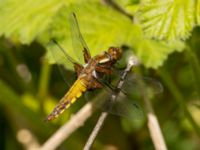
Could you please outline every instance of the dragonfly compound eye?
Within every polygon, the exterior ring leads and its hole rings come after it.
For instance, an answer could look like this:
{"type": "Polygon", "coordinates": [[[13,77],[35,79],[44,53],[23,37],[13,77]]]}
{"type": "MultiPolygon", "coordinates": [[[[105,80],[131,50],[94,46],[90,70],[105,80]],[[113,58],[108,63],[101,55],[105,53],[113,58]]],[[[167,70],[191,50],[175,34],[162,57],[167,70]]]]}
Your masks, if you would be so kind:
{"type": "Polygon", "coordinates": [[[120,59],[122,52],[120,48],[116,47],[110,47],[108,50],[108,52],[112,58],[112,59],[116,60],[120,59]]]}

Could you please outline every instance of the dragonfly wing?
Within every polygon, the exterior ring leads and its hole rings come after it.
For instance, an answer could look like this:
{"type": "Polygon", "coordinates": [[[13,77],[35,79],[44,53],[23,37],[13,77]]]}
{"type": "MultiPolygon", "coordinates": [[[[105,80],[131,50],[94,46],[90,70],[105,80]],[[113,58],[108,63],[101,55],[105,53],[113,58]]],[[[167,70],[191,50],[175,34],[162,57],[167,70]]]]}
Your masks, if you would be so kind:
{"type": "Polygon", "coordinates": [[[84,60],[86,64],[91,58],[91,57],[88,46],[87,45],[80,31],[80,30],[77,19],[75,13],[71,13],[73,14],[70,14],[69,19],[71,35],[72,39],[72,43],[74,50],[78,56],[78,58],[82,63],[83,61],[82,59],[84,55],[84,60]],[[82,52],[82,53],[79,52],[83,51],[82,52]]]}
{"type": "Polygon", "coordinates": [[[111,97],[112,93],[114,93],[115,86],[107,84],[107,83],[100,81],[102,80],[98,80],[104,87],[104,92],[105,90],[108,94],[108,98],[103,105],[103,109],[104,111],[108,111],[109,113],[125,117],[132,120],[137,120],[143,118],[143,112],[140,106],[136,101],[136,100],[141,99],[142,94],[148,94],[150,90],[151,95],[152,94],[156,94],[162,92],[163,90],[161,83],[154,79],[149,77],[141,77],[132,73],[129,73],[125,79],[121,89],[118,91],[120,91],[115,100],[112,101],[111,97]]]}
{"type": "Polygon", "coordinates": [[[53,40],[48,43],[47,48],[49,52],[50,57],[53,59],[58,66],[60,72],[63,77],[63,78],[67,84],[68,83],[69,79],[65,78],[67,77],[66,74],[66,68],[75,68],[76,71],[78,71],[77,67],[78,69],[79,67],[79,72],[81,67],[82,69],[82,65],[80,64],[67,54],[67,52],[54,40],[53,40]]]}
{"type": "Polygon", "coordinates": [[[119,94],[118,94],[114,92],[114,87],[110,86],[109,85],[105,83],[100,80],[97,81],[103,86],[102,92],[106,93],[102,100],[96,106],[96,107],[100,107],[103,111],[106,111],[112,114],[120,116],[125,117],[131,120],[137,120],[143,118],[143,112],[139,104],[130,97],[123,92],[119,92],[119,94]],[[117,98],[112,101],[111,96],[112,98],[112,94],[117,94],[117,98]]]}
{"type": "Polygon", "coordinates": [[[137,102],[130,98],[125,94],[122,92],[120,92],[115,100],[110,99],[106,102],[104,107],[106,111],[107,111],[112,114],[120,116],[127,118],[131,120],[139,120],[143,118],[144,117],[143,114],[142,108],[140,106],[137,102]]]}
{"type": "Polygon", "coordinates": [[[163,87],[161,83],[155,79],[148,77],[142,77],[138,75],[131,73],[126,77],[126,78],[122,87],[122,91],[123,91],[129,95],[142,96],[144,96],[144,94],[150,94],[152,96],[156,94],[161,93],[163,91],[163,87]]]}

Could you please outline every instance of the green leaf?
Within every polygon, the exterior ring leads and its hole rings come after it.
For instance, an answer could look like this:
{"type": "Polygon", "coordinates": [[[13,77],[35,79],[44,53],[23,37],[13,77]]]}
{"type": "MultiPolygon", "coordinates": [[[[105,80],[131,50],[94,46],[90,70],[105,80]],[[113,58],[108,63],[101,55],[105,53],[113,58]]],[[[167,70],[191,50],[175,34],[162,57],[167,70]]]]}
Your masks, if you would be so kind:
{"type": "Polygon", "coordinates": [[[50,22],[52,21],[51,19],[54,14],[55,14],[62,4],[63,3],[59,3],[55,0],[20,0],[14,1],[16,0],[5,0],[0,2],[0,31],[0,35],[4,35],[6,37],[19,39],[21,43],[25,43],[27,44],[31,42],[45,30],[50,22]]]}
{"type": "Polygon", "coordinates": [[[200,0],[198,0],[197,3],[196,8],[196,12],[197,24],[200,25],[200,0]]]}
{"type": "MultiPolygon", "coordinates": [[[[77,16],[80,27],[80,29],[91,52],[92,56],[96,55],[103,51],[107,50],[111,46],[119,46],[126,45],[132,48],[143,64],[147,67],[151,67],[156,68],[162,65],[169,54],[175,50],[184,48],[180,43],[178,47],[176,43],[174,44],[168,45],[168,43],[145,39],[140,26],[136,24],[133,24],[131,20],[122,14],[109,7],[98,2],[83,1],[73,1],[60,3],[55,0],[44,1],[38,0],[35,1],[31,0],[26,1],[20,0],[16,2],[12,0],[9,0],[1,2],[0,9],[1,14],[0,19],[1,22],[0,27],[0,34],[4,35],[8,38],[14,38],[18,40],[22,43],[29,43],[36,40],[48,49],[55,48],[47,44],[51,38],[55,38],[58,42],[72,58],[77,59],[77,56],[80,56],[82,52],[72,48],[71,39],[67,17],[71,12],[75,12],[77,16]]],[[[55,60],[48,52],[47,56],[51,62],[55,63],[55,60]]],[[[72,70],[67,63],[65,66],[72,70]]]]}
{"type": "Polygon", "coordinates": [[[156,69],[163,64],[163,62],[167,59],[168,55],[175,51],[181,52],[185,48],[185,44],[181,41],[175,40],[177,41],[173,41],[167,42],[161,41],[159,42],[154,40],[144,39],[142,42],[141,40],[139,44],[138,42],[138,46],[136,49],[136,53],[139,58],[142,62],[143,65],[144,63],[146,67],[151,68],[149,67],[156,69]]]}
{"type": "Polygon", "coordinates": [[[137,20],[141,23],[143,29],[147,37],[159,39],[165,39],[169,40],[180,39],[184,39],[188,38],[192,30],[196,23],[196,18],[195,14],[196,6],[196,1],[194,0],[184,0],[186,1],[178,0],[171,0],[167,1],[158,1],[154,3],[148,3],[143,5],[138,13],[137,17],[136,15],[137,20]]]}
{"type": "MultiPolygon", "coordinates": [[[[70,56],[76,59],[77,54],[79,56],[82,52],[72,48],[71,39],[67,17],[70,11],[74,11],[76,13],[77,17],[80,27],[81,32],[87,44],[90,49],[92,56],[96,55],[103,51],[107,50],[111,46],[116,46],[127,45],[133,48],[136,54],[140,59],[143,64],[147,67],[157,68],[163,64],[169,54],[176,50],[179,51],[183,50],[184,44],[180,41],[173,41],[166,43],[153,40],[144,39],[140,26],[132,23],[127,17],[113,10],[108,7],[104,6],[99,3],[83,3],[85,4],[71,6],[67,8],[63,7],[55,17],[54,21],[50,27],[51,34],[52,38],[56,38],[59,43],[66,51],[70,56]],[[107,13],[101,13],[105,11],[107,13]],[[91,17],[93,19],[87,19],[91,17]]],[[[51,61],[54,62],[54,59],[48,54],[51,61]]],[[[68,62],[64,65],[69,68],[68,62]]],[[[53,47],[48,47],[49,49],[53,47]]]]}

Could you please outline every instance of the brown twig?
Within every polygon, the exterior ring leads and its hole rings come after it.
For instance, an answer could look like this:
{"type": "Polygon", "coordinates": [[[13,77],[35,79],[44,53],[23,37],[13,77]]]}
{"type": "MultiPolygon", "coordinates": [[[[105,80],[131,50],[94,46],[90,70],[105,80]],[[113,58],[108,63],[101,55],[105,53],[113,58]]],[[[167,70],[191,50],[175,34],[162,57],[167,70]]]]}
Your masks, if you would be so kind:
{"type": "Polygon", "coordinates": [[[96,124],[96,125],[93,130],[85,145],[83,150],[89,150],[91,147],[96,137],[103,125],[108,115],[108,112],[102,112],[96,124]]]}
{"type": "MultiPolygon", "coordinates": [[[[97,136],[105,121],[108,115],[108,112],[102,112],[93,130],[84,147],[84,150],[90,150],[93,143],[97,136]]],[[[126,77],[128,72],[131,70],[132,66],[136,65],[140,64],[139,63],[138,59],[134,56],[130,56],[132,57],[129,57],[126,69],[124,71],[118,83],[116,88],[116,91],[118,91],[113,93],[110,100],[111,102],[111,104],[115,101],[117,97],[117,96],[119,93],[119,90],[118,90],[117,89],[122,89],[121,88],[124,82],[124,80],[126,77]]],[[[108,110],[112,108],[112,105],[111,105],[110,105],[108,109],[108,110]]]]}
{"type": "Polygon", "coordinates": [[[167,150],[166,144],[160,127],[157,117],[154,112],[153,108],[150,101],[147,97],[148,96],[143,96],[143,101],[144,99],[145,106],[147,113],[148,128],[149,130],[152,141],[156,150],[167,150]]]}
{"type": "Polygon", "coordinates": [[[147,92],[144,88],[144,87],[143,83],[144,84],[142,80],[139,81],[140,87],[140,92],[141,90],[143,100],[145,105],[144,104],[147,114],[147,122],[149,123],[147,123],[151,138],[153,143],[156,150],[167,150],[166,144],[160,127],[156,114],[155,115],[154,110],[151,104],[150,97],[149,97],[147,92]]]}
{"type": "Polygon", "coordinates": [[[30,131],[30,130],[24,128],[19,130],[18,129],[17,136],[17,140],[23,145],[26,150],[34,150],[38,148],[39,146],[38,140],[36,138],[30,131]]]}

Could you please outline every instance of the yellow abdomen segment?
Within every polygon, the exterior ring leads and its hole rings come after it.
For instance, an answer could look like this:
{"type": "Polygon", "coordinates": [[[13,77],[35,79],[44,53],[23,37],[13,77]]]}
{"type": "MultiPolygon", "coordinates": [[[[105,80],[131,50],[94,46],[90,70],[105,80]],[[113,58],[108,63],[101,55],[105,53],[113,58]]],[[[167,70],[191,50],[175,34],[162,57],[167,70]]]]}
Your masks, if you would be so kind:
{"type": "Polygon", "coordinates": [[[79,98],[82,94],[84,92],[87,90],[87,81],[83,79],[77,79],[70,89],[69,90],[60,101],[58,105],[56,106],[52,112],[47,118],[48,121],[49,119],[49,121],[57,117],[58,117],[58,115],[62,113],[65,109],[69,108],[71,104],[75,102],[77,98],[79,98]]]}

